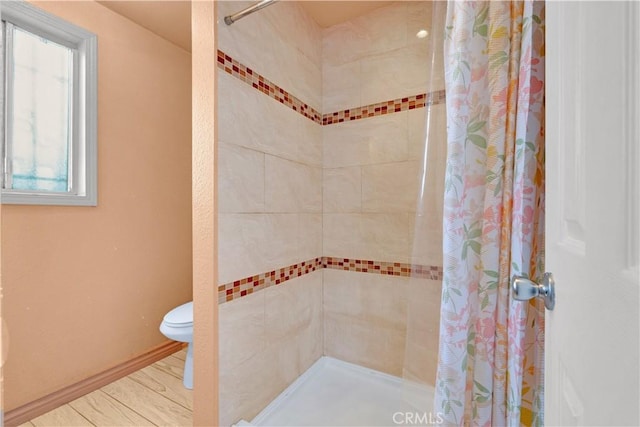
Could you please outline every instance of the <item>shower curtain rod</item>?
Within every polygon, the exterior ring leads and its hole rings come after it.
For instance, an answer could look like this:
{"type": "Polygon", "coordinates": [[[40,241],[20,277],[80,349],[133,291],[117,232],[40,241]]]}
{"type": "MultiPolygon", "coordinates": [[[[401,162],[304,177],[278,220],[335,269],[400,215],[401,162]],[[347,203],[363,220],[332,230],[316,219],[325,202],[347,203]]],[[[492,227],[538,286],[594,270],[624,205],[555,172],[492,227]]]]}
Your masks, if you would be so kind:
{"type": "Polygon", "coordinates": [[[224,22],[228,25],[232,24],[238,20],[269,5],[273,3],[278,0],[263,0],[251,6],[250,6],[243,10],[232,15],[226,16],[224,18],[224,22]]]}

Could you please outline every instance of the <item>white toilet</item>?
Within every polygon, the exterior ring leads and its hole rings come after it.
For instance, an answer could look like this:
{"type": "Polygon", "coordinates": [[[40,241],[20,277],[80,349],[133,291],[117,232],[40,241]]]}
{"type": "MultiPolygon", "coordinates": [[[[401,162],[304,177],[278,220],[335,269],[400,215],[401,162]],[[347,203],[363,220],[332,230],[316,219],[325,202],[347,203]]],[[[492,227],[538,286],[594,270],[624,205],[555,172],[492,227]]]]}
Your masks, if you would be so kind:
{"type": "Polygon", "coordinates": [[[187,354],[184,367],[183,384],[188,389],[193,389],[193,302],[188,302],[173,309],[165,315],[160,327],[160,331],[168,338],[176,341],[188,343],[187,354]]]}

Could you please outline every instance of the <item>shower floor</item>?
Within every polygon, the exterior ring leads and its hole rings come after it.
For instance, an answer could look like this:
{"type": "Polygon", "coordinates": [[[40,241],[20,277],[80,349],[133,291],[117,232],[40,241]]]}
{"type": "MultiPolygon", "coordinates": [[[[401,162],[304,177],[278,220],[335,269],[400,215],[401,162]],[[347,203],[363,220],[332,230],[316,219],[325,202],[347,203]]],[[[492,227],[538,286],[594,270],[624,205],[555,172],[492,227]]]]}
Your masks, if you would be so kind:
{"type": "Polygon", "coordinates": [[[322,357],[273,401],[249,423],[241,422],[238,426],[378,426],[409,425],[435,425],[435,414],[431,414],[434,392],[433,388],[404,380],[400,378],[328,357],[322,357]]]}

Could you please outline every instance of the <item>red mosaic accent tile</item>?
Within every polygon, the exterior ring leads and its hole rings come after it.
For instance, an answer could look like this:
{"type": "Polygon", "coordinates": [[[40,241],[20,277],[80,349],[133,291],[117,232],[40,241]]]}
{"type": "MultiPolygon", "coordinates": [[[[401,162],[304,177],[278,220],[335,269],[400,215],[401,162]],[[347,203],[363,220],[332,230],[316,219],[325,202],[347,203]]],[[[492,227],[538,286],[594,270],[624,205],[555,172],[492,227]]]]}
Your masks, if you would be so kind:
{"type": "Polygon", "coordinates": [[[257,90],[317,123],[323,125],[327,125],[405,111],[432,105],[440,104],[445,102],[445,90],[440,90],[368,105],[330,113],[322,114],[279,86],[234,59],[218,49],[217,54],[217,62],[218,68],[248,84],[257,90]]]}
{"type": "Polygon", "coordinates": [[[246,83],[266,95],[299,113],[317,123],[322,124],[322,114],[299,99],[274,83],[229,56],[218,49],[217,54],[217,64],[220,69],[246,83]]]}
{"type": "Polygon", "coordinates": [[[445,90],[439,90],[433,92],[415,95],[410,97],[400,98],[360,107],[324,114],[322,118],[322,124],[327,125],[362,119],[370,117],[378,116],[425,107],[427,105],[433,105],[445,103],[445,90]]]}
{"type": "Polygon", "coordinates": [[[318,270],[322,268],[322,258],[316,258],[288,266],[275,270],[241,279],[218,286],[218,294],[219,304],[240,298],[271,286],[279,285],[287,281],[318,270]]]}
{"type": "Polygon", "coordinates": [[[419,278],[434,280],[443,280],[443,268],[440,266],[432,266],[392,262],[351,259],[328,257],[323,257],[323,268],[337,269],[340,270],[362,272],[377,274],[419,278]]]}
{"type": "Polygon", "coordinates": [[[432,266],[391,262],[328,257],[319,257],[257,275],[248,277],[218,286],[218,299],[220,304],[240,298],[271,286],[276,286],[288,281],[323,268],[326,268],[366,273],[419,278],[434,280],[443,280],[443,268],[439,266],[432,266]]]}

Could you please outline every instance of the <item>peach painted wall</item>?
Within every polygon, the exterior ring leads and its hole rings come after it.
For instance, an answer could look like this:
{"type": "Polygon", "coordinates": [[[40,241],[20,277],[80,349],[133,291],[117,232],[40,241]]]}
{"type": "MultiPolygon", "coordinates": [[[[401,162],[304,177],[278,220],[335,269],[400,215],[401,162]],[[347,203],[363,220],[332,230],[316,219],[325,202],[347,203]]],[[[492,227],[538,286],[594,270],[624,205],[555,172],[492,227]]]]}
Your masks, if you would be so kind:
{"type": "Polygon", "coordinates": [[[92,1],[56,2],[32,2],[45,10],[96,33],[99,47],[98,119],[99,207],[61,207],[4,205],[2,209],[2,255],[3,315],[8,327],[8,358],[4,367],[5,409],[10,410],[141,354],[165,341],[158,328],[164,314],[173,307],[192,298],[191,204],[191,57],[189,53],[92,1]]]}
{"type": "Polygon", "coordinates": [[[214,2],[197,1],[192,3],[192,43],[193,149],[192,155],[193,217],[193,280],[194,314],[194,358],[194,403],[193,426],[212,426],[218,424],[218,319],[216,283],[217,271],[217,216],[215,174],[216,151],[215,136],[215,117],[216,97],[215,78],[216,72],[215,11],[214,2]]]}

